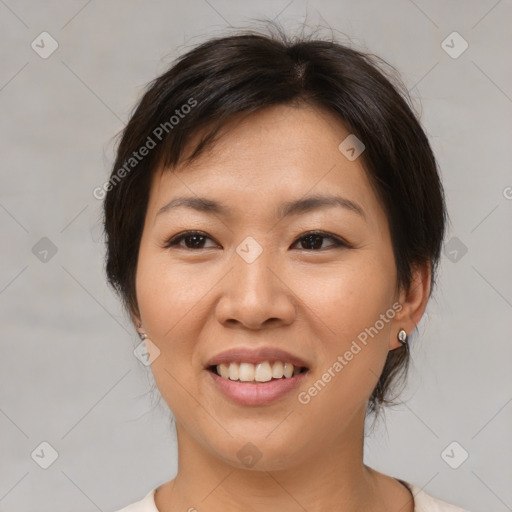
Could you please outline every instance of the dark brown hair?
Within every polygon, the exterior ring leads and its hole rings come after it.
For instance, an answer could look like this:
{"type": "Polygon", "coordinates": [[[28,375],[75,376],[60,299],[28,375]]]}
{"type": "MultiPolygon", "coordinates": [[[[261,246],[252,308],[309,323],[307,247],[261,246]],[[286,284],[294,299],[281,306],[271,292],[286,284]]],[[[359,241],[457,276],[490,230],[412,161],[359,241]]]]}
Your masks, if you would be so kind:
{"type": "MultiPolygon", "coordinates": [[[[446,215],[443,193],[434,156],[426,136],[411,108],[406,90],[389,66],[375,56],[358,51],[336,41],[302,36],[291,40],[280,30],[275,34],[262,34],[251,31],[212,39],[197,46],[179,58],[169,70],[151,82],[122,133],[110,179],[99,191],[104,195],[104,221],[107,248],[106,269],[109,282],[120,295],[128,312],[138,314],[135,281],[138,253],[148,201],[150,182],[155,169],[161,166],[171,169],[179,163],[191,162],[214,143],[219,129],[237,114],[249,114],[269,106],[302,102],[325,109],[336,115],[348,130],[364,143],[365,150],[361,157],[366,171],[387,214],[397,270],[397,287],[410,287],[415,265],[430,265],[433,284],[443,238],[446,215]],[[202,136],[185,158],[184,149],[197,133],[202,136]]],[[[406,375],[409,361],[409,344],[389,352],[383,371],[369,401],[368,410],[374,412],[381,403],[392,403],[387,395],[398,374],[406,375]]]]}

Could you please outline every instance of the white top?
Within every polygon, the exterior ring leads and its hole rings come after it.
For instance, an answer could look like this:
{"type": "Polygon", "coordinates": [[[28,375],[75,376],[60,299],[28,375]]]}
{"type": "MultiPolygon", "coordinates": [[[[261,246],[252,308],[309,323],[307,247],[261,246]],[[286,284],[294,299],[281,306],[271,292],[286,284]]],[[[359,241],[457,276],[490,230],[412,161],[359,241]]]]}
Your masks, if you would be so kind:
{"type": "MultiPolygon", "coordinates": [[[[413,494],[415,503],[414,512],[468,512],[468,511],[431,496],[426,493],[420,488],[407,482],[405,482],[413,494]]],[[[154,498],[156,488],[148,493],[143,499],[115,512],[162,512],[157,509],[154,498]]]]}

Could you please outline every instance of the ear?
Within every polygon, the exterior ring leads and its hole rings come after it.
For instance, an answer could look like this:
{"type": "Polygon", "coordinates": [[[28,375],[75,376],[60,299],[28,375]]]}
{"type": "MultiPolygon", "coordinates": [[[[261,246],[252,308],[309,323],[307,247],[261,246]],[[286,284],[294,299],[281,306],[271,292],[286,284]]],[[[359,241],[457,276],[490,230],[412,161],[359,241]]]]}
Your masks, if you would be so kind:
{"type": "Polygon", "coordinates": [[[142,332],[142,325],[141,316],[139,311],[137,305],[132,305],[129,310],[129,314],[131,321],[138,333],[142,332]]]}
{"type": "Polygon", "coordinates": [[[404,329],[409,336],[422,318],[430,295],[431,283],[431,267],[430,263],[414,266],[412,273],[412,278],[411,283],[408,289],[402,288],[399,292],[399,296],[398,300],[402,307],[396,314],[393,321],[393,332],[389,344],[389,349],[392,350],[402,346],[398,340],[397,335],[400,329],[404,329]]]}

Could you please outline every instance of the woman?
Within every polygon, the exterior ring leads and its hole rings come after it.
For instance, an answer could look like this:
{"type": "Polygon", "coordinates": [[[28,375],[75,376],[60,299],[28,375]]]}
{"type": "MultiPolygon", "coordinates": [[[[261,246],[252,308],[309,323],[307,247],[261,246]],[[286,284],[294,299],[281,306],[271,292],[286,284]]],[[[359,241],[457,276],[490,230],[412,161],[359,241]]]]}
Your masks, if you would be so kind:
{"type": "Polygon", "coordinates": [[[332,41],[303,38],[292,42],[284,36],[250,33],[213,39],[191,50],[151,84],[122,134],[104,203],[108,279],[119,293],[144,343],[157,386],[175,418],[179,456],[177,476],[122,512],[223,511],[462,511],[429,495],[415,485],[378,472],[363,463],[364,420],[389,401],[394,382],[407,370],[410,334],[421,319],[430,296],[443,237],[446,213],[436,162],[426,137],[398,87],[380,70],[376,59],[332,41]]]}

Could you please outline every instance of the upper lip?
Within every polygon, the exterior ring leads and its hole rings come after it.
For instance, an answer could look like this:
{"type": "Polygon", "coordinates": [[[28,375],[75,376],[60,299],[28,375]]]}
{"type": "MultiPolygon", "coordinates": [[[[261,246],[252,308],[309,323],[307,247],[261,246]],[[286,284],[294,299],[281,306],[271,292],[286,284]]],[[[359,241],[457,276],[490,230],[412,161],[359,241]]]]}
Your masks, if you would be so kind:
{"type": "Polygon", "coordinates": [[[290,363],[297,367],[304,367],[309,368],[309,365],[301,358],[286,351],[280,349],[269,347],[254,348],[242,347],[236,347],[220,353],[214,356],[206,363],[206,367],[215,366],[222,363],[241,362],[253,363],[254,364],[266,361],[280,361],[290,363]]]}

